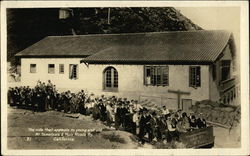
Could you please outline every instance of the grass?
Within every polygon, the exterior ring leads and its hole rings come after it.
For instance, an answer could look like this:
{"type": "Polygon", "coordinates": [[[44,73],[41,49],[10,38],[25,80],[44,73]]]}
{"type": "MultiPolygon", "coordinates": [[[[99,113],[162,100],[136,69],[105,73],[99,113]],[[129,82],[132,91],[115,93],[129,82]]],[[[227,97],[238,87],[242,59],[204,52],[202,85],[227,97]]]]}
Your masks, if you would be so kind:
{"type": "Polygon", "coordinates": [[[103,138],[109,140],[111,142],[115,142],[124,144],[125,143],[126,143],[124,139],[125,138],[122,138],[118,135],[114,133],[110,134],[103,134],[103,138]]]}

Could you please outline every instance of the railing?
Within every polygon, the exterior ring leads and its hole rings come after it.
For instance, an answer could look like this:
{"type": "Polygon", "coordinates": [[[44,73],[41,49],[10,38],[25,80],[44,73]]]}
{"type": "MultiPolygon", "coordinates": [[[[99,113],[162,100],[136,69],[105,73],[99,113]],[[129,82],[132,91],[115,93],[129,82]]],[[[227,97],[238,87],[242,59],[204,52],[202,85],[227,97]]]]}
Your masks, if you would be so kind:
{"type": "Polygon", "coordinates": [[[234,100],[237,98],[237,91],[235,87],[236,83],[235,85],[236,81],[235,83],[235,78],[232,78],[221,82],[220,87],[220,93],[221,99],[222,99],[224,104],[231,104],[238,103],[234,100]]]}
{"type": "Polygon", "coordinates": [[[220,87],[221,92],[222,94],[226,92],[235,86],[235,78],[232,78],[221,82],[220,87]]]}

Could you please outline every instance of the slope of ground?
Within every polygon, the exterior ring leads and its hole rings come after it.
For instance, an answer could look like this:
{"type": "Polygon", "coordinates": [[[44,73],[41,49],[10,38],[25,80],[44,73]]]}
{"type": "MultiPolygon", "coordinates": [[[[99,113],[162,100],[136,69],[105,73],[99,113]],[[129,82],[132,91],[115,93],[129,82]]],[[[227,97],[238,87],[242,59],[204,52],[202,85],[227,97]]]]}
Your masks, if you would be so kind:
{"type": "MultiPolygon", "coordinates": [[[[78,118],[69,117],[64,114],[65,113],[53,111],[33,113],[33,112],[29,110],[19,109],[8,107],[8,141],[7,141],[9,149],[143,149],[150,148],[148,149],[157,148],[152,145],[147,143],[143,145],[143,146],[139,144],[137,139],[131,134],[127,132],[121,131],[116,131],[104,125],[99,121],[93,121],[91,117],[82,115],[77,115],[78,118]],[[67,140],[55,141],[53,136],[48,137],[44,136],[35,136],[34,132],[29,131],[29,128],[36,129],[73,129],[77,129],[95,131],[94,133],[88,133],[87,136],[65,136],[66,139],[71,138],[75,139],[73,141],[67,140]]],[[[214,127],[215,144],[213,148],[235,148],[240,147],[240,128],[235,128],[230,131],[227,129],[219,127],[214,127]]],[[[80,135],[85,133],[79,132],[80,135]]]]}
{"type": "MultiPolygon", "coordinates": [[[[53,111],[33,113],[32,111],[28,110],[8,108],[8,148],[11,149],[109,149],[118,148],[127,149],[125,148],[133,149],[138,147],[138,143],[132,134],[126,132],[120,131],[115,131],[102,124],[100,121],[94,121],[88,116],[82,116],[75,118],[66,117],[64,113],[53,111]],[[93,133],[87,133],[88,136],[65,136],[66,140],[58,141],[53,140],[57,137],[49,136],[35,136],[35,132],[29,131],[29,128],[36,129],[41,129],[45,130],[46,128],[51,129],[79,129],[83,130],[98,131],[93,133]],[[74,141],[71,141],[73,137],[74,141]]],[[[79,132],[80,135],[84,135],[85,133],[79,132]]],[[[48,131],[43,133],[49,134],[48,131]]],[[[75,133],[69,133],[70,135],[75,133]]]]}

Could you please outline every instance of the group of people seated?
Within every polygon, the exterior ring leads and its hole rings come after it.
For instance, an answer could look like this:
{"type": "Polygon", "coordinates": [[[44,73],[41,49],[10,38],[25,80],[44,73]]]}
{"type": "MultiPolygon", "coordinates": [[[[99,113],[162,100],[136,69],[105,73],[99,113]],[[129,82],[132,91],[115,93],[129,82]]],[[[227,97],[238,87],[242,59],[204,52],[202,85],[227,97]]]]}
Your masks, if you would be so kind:
{"type": "Polygon", "coordinates": [[[207,127],[206,122],[201,113],[197,115],[190,113],[188,114],[181,110],[174,111],[167,109],[165,105],[160,109],[156,109],[144,107],[136,100],[129,100],[126,98],[118,98],[115,96],[108,97],[103,95],[99,96],[95,96],[93,93],[89,94],[82,90],[77,93],[73,93],[69,91],[59,93],[59,92],[49,79],[47,84],[38,81],[36,86],[33,89],[28,86],[9,88],[8,95],[8,102],[11,106],[15,106],[25,108],[30,108],[34,111],[42,111],[51,110],[62,111],[65,113],[79,113],[85,115],[91,115],[94,120],[100,120],[105,124],[118,130],[124,130],[130,132],[139,137],[142,143],[146,141],[150,142],[154,140],[159,141],[166,140],[168,143],[174,140],[178,141],[180,133],[184,133],[192,130],[207,127]]]}

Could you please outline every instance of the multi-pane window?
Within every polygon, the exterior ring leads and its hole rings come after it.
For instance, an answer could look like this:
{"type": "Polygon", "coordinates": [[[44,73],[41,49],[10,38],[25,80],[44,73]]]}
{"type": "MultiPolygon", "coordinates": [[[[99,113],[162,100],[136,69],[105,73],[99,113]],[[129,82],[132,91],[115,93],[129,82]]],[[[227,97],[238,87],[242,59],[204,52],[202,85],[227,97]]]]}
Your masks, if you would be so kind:
{"type": "Polygon", "coordinates": [[[118,73],[116,69],[112,67],[109,67],[105,69],[104,72],[104,89],[110,91],[117,91],[118,85],[118,73]]]}
{"type": "Polygon", "coordinates": [[[69,67],[69,79],[78,79],[78,65],[76,64],[70,64],[69,67]]]}
{"type": "Polygon", "coordinates": [[[114,75],[114,87],[118,87],[118,73],[115,69],[113,73],[114,75]]]}
{"type": "Polygon", "coordinates": [[[169,70],[168,66],[164,65],[160,65],[162,66],[144,66],[144,83],[145,85],[162,86],[168,86],[169,84],[169,70]]]}
{"type": "Polygon", "coordinates": [[[48,64],[48,73],[50,74],[54,74],[55,72],[55,64],[48,64]]]}
{"type": "Polygon", "coordinates": [[[230,69],[231,61],[229,60],[222,60],[221,63],[221,81],[223,81],[229,79],[230,79],[230,69]]]}
{"type": "Polygon", "coordinates": [[[36,64],[30,64],[30,73],[36,73],[36,64]]]}
{"type": "Polygon", "coordinates": [[[111,87],[112,85],[112,80],[111,73],[111,69],[107,69],[106,72],[106,78],[105,82],[106,80],[105,85],[106,83],[105,87],[111,87]]]}
{"type": "Polygon", "coordinates": [[[64,64],[59,64],[59,74],[64,74],[64,64]]]}
{"type": "Polygon", "coordinates": [[[191,66],[189,70],[189,86],[192,87],[200,87],[201,85],[201,79],[200,66],[191,66]]]}

